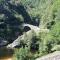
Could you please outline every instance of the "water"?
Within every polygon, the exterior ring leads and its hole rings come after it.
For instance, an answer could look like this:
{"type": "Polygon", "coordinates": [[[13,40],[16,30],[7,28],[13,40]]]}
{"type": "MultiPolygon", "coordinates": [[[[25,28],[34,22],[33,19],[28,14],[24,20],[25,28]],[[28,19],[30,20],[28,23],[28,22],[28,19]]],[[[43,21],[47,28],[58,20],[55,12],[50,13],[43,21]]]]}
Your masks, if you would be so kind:
{"type": "Polygon", "coordinates": [[[0,60],[12,60],[13,54],[14,54],[14,50],[12,49],[8,49],[4,47],[5,48],[0,48],[0,60]]]}

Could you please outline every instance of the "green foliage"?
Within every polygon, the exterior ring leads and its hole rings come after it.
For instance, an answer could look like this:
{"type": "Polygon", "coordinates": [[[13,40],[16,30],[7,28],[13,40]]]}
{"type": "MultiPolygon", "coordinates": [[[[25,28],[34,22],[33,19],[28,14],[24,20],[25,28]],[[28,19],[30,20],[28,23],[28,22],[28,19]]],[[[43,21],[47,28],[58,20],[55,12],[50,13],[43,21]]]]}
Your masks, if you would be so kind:
{"type": "MultiPolygon", "coordinates": [[[[23,44],[27,44],[29,46],[26,48],[27,47],[23,48],[18,49],[15,53],[15,57],[16,55],[17,60],[32,60],[36,57],[41,56],[46,54],[51,53],[51,52],[57,50],[55,51],[60,50],[60,46],[59,48],[60,44],[60,0],[21,0],[15,1],[17,0],[11,0],[11,2],[10,3],[16,7],[17,6],[18,7],[20,5],[24,6],[26,13],[27,11],[28,13],[28,14],[31,18],[32,20],[30,21],[29,18],[27,18],[30,23],[31,22],[33,21],[34,23],[35,25],[35,22],[34,21],[39,20],[39,24],[40,28],[48,28],[49,30],[49,32],[48,33],[44,32],[40,33],[40,36],[39,34],[38,39],[35,35],[34,33],[33,36],[31,32],[29,37],[28,38],[25,34],[25,41],[23,41],[23,44]],[[31,51],[33,53],[34,51],[34,54],[31,54],[31,51]]],[[[0,29],[1,31],[0,32],[0,36],[7,39],[8,41],[10,38],[10,41],[12,37],[17,37],[15,36],[16,34],[14,33],[18,32],[16,31],[23,32],[21,25],[23,23],[26,23],[23,21],[25,20],[23,19],[27,17],[24,17],[26,15],[25,12],[22,11],[24,13],[20,14],[21,13],[17,12],[21,10],[17,9],[19,10],[17,11],[16,11],[12,8],[11,10],[9,6],[5,4],[5,5],[1,3],[5,3],[7,1],[0,0],[0,4],[2,4],[6,10],[7,11],[12,13],[11,16],[12,18],[14,17],[17,19],[15,20],[19,22],[20,25],[18,30],[18,28],[14,28],[13,26],[14,24],[15,23],[11,24],[11,26],[8,24],[6,24],[6,27],[4,24],[4,29],[2,29],[4,30],[0,29]]],[[[2,22],[2,20],[5,24],[6,20],[8,20],[9,19],[9,23],[11,20],[11,18],[10,18],[7,19],[7,16],[3,15],[5,14],[0,14],[0,22],[2,22]]],[[[13,21],[13,19],[12,20],[14,23],[15,21],[13,21]]],[[[27,23],[28,23],[27,21],[26,24],[27,23]]]]}
{"type": "Polygon", "coordinates": [[[24,60],[26,57],[28,52],[27,49],[20,48],[22,49],[17,50],[15,54],[16,54],[16,56],[17,60],[24,60]]]}
{"type": "Polygon", "coordinates": [[[49,28],[50,29],[50,32],[49,33],[44,33],[44,32],[40,33],[40,36],[38,37],[38,41],[36,41],[37,39],[35,39],[35,37],[33,37],[34,39],[32,39],[32,41],[31,41],[32,43],[29,46],[31,46],[32,47],[33,46],[33,47],[36,47],[36,44],[38,42],[39,46],[38,48],[40,49],[37,51],[37,53],[34,54],[34,57],[39,57],[39,56],[45,55],[52,52],[52,51],[55,51],[55,50],[60,50],[58,49],[59,47],[56,48],[56,46],[60,44],[60,21],[59,21],[60,20],[60,17],[59,16],[60,16],[60,1],[59,0],[33,0],[33,1],[32,0],[21,0],[21,2],[25,7],[31,17],[33,21],[33,18],[37,17],[36,18],[39,18],[40,21],[40,28],[49,28]],[[35,42],[36,42],[36,43],[35,42]]]}
{"type": "Polygon", "coordinates": [[[51,29],[49,33],[45,35],[47,36],[43,37],[42,41],[43,45],[41,46],[43,46],[45,51],[49,53],[53,51],[50,50],[56,45],[60,44],[60,30],[59,25],[60,27],[60,22],[56,22],[56,23],[51,29]]]}
{"type": "Polygon", "coordinates": [[[34,60],[34,59],[31,53],[30,53],[28,48],[26,46],[25,48],[21,48],[17,50],[15,50],[15,59],[18,60],[34,60]]]}

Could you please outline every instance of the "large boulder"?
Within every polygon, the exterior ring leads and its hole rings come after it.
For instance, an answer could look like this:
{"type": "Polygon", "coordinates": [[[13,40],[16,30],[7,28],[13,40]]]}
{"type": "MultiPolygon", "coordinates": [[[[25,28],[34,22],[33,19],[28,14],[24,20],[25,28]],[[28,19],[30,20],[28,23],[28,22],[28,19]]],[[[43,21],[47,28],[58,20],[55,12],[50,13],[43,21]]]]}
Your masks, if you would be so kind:
{"type": "Polygon", "coordinates": [[[60,51],[57,51],[55,52],[42,57],[35,59],[38,60],[60,60],[60,51]]]}

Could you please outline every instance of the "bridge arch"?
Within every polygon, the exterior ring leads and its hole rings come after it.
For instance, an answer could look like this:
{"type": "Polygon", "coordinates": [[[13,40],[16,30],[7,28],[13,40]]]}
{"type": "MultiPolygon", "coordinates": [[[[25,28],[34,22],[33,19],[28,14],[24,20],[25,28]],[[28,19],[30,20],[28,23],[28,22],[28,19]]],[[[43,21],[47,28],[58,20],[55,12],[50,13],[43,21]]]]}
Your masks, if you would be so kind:
{"type": "Polygon", "coordinates": [[[26,32],[32,29],[28,26],[24,26],[23,30],[25,31],[23,32],[26,32]]]}

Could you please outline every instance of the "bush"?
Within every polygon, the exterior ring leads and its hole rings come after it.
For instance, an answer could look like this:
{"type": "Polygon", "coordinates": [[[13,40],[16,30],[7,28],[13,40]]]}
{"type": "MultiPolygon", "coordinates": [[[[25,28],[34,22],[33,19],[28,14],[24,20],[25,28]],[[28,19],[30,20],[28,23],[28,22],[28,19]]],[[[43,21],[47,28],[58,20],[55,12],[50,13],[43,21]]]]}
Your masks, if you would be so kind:
{"type": "Polygon", "coordinates": [[[15,52],[15,55],[17,60],[24,60],[26,57],[28,53],[27,49],[21,48],[19,50],[18,48],[15,52]]]}
{"type": "Polygon", "coordinates": [[[22,48],[15,50],[15,59],[18,60],[34,60],[34,59],[33,55],[32,55],[27,47],[23,48],[22,48]]]}

